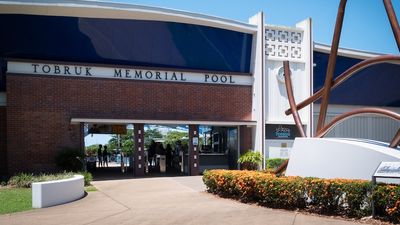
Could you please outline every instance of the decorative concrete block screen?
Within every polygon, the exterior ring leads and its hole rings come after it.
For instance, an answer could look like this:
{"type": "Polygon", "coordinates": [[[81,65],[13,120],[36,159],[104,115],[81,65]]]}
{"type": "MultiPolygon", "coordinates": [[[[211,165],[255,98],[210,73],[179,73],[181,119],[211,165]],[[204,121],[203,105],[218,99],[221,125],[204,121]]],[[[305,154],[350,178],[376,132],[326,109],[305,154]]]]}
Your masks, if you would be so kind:
{"type": "Polygon", "coordinates": [[[84,177],[81,175],[74,175],[74,177],[72,178],[60,180],[44,182],[38,182],[32,184],[32,208],[39,208],[48,207],[56,205],[62,204],[76,200],[82,198],[84,195],[84,177]]]}
{"type": "Polygon", "coordinates": [[[266,45],[265,48],[265,52],[267,59],[272,60],[287,60],[301,62],[305,62],[304,52],[303,48],[304,48],[303,42],[304,32],[301,28],[292,28],[269,26],[265,26],[265,41],[266,45]]]}

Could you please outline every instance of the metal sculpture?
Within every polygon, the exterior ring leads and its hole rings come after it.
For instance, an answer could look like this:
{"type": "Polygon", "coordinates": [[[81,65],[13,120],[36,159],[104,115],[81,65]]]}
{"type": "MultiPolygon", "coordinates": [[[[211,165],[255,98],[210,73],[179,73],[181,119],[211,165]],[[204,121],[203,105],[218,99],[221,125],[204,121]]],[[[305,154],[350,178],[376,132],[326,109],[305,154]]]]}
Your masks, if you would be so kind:
{"type": "MultiPolygon", "coordinates": [[[[363,108],[354,110],[335,117],[331,122],[325,125],[325,122],[329,100],[330,92],[335,88],[344,82],[353,75],[364,68],[377,64],[389,62],[400,63],[400,56],[396,55],[384,55],[367,59],[356,64],[341,74],[334,80],[333,79],[339,43],[347,0],[341,0],[339,5],[335,27],[327,69],[324,87],[308,98],[297,105],[296,105],[292,89],[292,85],[290,76],[289,61],[285,61],[284,64],[285,84],[289,102],[290,109],[286,110],[284,114],[288,115],[292,114],[297,128],[302,136],[306,138],[298,111],[319,99],[322,98],[316,133],[315,137],[320,138],[324,137],[329,131],[342,121],[354,116],[362,114],[375,114],[388,117],[400,121],[400,114],[388,110],[377,108],[363,108]]],[[[392,30],[396,40],[397,46],[400,52],[400,29],[395,12],[393,8],[391,0],[383,0],[387,15],[391,25],[392,30]]],[[[393,138],[389,146],[391,148],[396,148],[400,143],[400,127],[399,129],[393,138]]],[[[288,159],[274,172],[277,174],[281,173],[288,165],[288,159]]]]}

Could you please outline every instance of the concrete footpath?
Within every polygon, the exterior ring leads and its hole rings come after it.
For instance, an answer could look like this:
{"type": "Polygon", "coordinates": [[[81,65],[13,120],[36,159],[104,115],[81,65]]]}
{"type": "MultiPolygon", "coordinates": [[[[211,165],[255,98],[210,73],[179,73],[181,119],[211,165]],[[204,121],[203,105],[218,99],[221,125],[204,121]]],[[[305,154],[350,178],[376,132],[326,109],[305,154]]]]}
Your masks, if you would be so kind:
{"type": "Polygon", "coordinates": [[[98,191],[89,193],[85,198],[71,203],[53,207],[0,216],[0,224],[5,225],[23,224],[36,225],[91,224],[95,225],[108,224],[118,225],[129,224],[135,225],[144,224],[177,225],[182,224],[218,224],[243,225],[247,224],[290,225],[312,224],[319,225],[333,224],[338,225],[351,225],[360,223],[326,217],[309,215],[288,211],[271,209],[242,203],[227,199],[222,199],[206,192],[200,176],[195,177],[168,177],[100,181],[92,182],[98,191]]]}

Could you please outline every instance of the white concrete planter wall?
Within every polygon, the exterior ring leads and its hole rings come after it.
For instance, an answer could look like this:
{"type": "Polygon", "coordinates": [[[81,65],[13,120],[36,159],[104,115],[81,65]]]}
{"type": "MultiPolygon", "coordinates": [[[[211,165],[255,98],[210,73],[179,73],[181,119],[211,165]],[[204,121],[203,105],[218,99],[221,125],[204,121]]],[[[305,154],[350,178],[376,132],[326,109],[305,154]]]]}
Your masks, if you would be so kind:
{"type": "Polygon", "coordinates": [[[351,139],[325,138],[296,138],[292,149],[288,166],[286,172],[287,176],[315,177],[324,178],[335,178],[358,179],[371,180],[373,174],[381,161],[394,162],[400,162],[400,150],[387,147],[389,145],[383,143],[369,140],[351,139]]]}
{"type": "Polygon", "coordinates": [[[32,208],[39,208],[48,207],[56,205],[62,204],[76,200],[82,198],[84,195],[84,177],[81,175],[73,175],[75,177],[67,179],[43,182],[32,183],[32,208]]]}

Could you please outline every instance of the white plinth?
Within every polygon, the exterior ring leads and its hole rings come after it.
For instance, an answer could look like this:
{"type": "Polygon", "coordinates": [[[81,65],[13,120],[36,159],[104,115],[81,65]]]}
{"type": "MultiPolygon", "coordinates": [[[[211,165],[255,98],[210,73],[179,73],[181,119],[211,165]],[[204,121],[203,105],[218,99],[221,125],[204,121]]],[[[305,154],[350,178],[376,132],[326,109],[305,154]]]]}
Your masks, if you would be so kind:
{"type": "Polygon", "coordinates": [[[367,140],[348,139],[326,138],[296,138],[292,149],[288,166],[286,172],[286,176],[316,177],[323,178],[337,178],[358,179],[371,180],[373,173],[381,161],[400,161],[400,150],[386,147],[383,143],[367,140]]]}
{"type": "Polygon", "coordinates": [[[75,177],[67,179],[43,182],[32,183],[32,208],[40,208],[52,206],[62,204],[76,200],[82,198],[84,195],[84,177],[81,175],[73,175],[75,177]]]}

